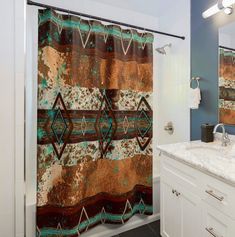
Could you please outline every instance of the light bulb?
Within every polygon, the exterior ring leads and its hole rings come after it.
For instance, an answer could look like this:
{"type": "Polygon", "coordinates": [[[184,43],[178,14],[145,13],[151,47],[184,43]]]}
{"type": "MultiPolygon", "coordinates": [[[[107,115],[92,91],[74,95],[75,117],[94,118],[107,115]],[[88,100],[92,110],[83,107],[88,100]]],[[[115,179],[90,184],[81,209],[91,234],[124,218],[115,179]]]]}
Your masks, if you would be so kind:
{"type": "Polygon", "coordinates": [[[223,0],[222,3],[222,4],[225,8],[229,7],[234,4],[235,4],[235,0],[223,0]]]}
{"type": "Polygon", "coordinates": [[[228,7],[224,9],[225,14],[230,15],[233,13],[233,8],[232,7],[228,7]]]}
{"type": "Polygon", "coordinates": [[[213,15],[217,13],[221,10],[218,6],[218,4],[215,5],[211,7],[202,14],[203,18],[208,18],[213,15]]]}

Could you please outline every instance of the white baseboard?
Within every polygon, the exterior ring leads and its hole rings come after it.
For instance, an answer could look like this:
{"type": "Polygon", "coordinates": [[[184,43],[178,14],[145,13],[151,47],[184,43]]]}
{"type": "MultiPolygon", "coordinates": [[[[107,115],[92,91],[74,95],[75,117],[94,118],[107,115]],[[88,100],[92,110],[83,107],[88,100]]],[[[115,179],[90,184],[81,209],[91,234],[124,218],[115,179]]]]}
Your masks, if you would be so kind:
{"type": "Polygon", "coordinates": [[[145,225],[158,220],[160,219],[160,213],[156,214],[154,214],[150,216],[147,216],[137,215],[131,218],[128,222],[123,225],[105,224],[98,226],[85,233],[82,234],[83,237],[111,237],[122,233],[141,226],[145,225]]]}

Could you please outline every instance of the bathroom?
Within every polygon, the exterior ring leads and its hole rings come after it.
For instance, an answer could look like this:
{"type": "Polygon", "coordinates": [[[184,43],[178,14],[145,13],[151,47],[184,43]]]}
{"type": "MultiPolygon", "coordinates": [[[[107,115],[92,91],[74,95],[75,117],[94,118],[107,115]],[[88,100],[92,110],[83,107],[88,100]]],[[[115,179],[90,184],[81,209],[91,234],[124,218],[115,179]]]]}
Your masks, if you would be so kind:
{"type": "Polygon", "coordinates": [[[121,0],[117,1],[99,0],[37,0],[33,1],[19,0],[2,1],[1,27],[2,33],[0,51],[1,78],[2,84],[0,89],[1,103],[1,137],[0,155],[1,159],[0,178],[0,237],[82,236],[87,237],[160,237],[196,237],[200,236],[235,237],[235,207],[233,201],[235,197],[235,136],[235,121],[232,114],[233,107],[233,59],[235,28],[235,0],[177,0],[121,0]]]}

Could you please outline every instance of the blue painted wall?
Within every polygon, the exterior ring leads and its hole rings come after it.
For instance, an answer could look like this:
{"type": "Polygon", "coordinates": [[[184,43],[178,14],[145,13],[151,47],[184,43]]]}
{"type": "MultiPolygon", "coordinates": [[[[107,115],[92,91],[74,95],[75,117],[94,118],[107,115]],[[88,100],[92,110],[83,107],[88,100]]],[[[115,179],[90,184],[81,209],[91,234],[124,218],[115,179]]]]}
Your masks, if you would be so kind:
{"type": "MultiPolygon", "coordinates": [[[[216,0],[191,0],[191,76],[199,76],[203,79],[200,82],[200,86],[202,93],[202,101],[199,110],[191,110],[191,140],[196,140],[201,138],[201,130],[200,128],[202,123],[211,123],[215,124],[218,123],[218,43],[219,39],[218,28],[235,20],[235,11],[232,16],[228,16],[222,13],[208,19],[202,19],[202,12],[217,2],[216,0]]],[[[227,131],[232,134],[235,134],[235,126],[227,126],[227,131]]]]}

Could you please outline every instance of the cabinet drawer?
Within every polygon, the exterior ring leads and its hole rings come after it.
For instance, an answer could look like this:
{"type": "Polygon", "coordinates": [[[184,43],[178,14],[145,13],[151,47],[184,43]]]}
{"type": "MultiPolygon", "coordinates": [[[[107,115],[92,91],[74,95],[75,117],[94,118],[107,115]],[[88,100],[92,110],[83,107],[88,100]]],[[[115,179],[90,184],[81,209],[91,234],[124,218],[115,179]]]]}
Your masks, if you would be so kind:
{"type": "Polygon", "coordinates": [[[171,183],[173,182],[183,186],[193,192],[194,191],[198,192],[198,184],[197,171],[194,169],[170,158],[164,156],[161,160],[161,179],[163,179],[171,183]]]}
{"type": "Polygon", "coordinates": [[[203,237],[234,237],[234,221],[228,217],[217,210],[206,203],[204,203],[203,206],[203,237]]]}
{"type": "Polygon", "coordinates": [[[219,211],[230,217],[235,220],[235,196],[234,192],[235,190],[233,187],[226,184],[214,178],[204,174],[202,174],[201,179],[202,179],[201,183],[203,188],[202,193],[202,199],[209,205],[215,208],[219,211]]]}

